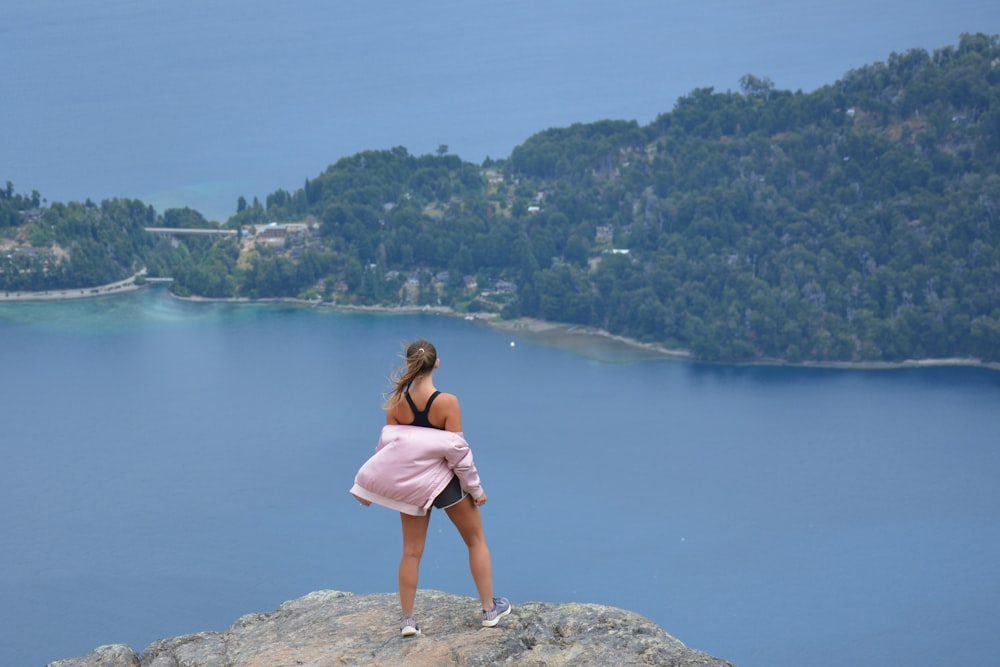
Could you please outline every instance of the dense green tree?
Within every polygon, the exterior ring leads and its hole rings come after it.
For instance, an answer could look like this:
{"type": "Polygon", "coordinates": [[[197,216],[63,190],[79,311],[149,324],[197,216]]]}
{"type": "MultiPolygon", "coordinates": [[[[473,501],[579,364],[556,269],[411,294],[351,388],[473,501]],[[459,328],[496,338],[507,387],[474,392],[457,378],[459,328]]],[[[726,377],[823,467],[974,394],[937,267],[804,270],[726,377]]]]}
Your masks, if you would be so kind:
{"type": "Polygon", "coordinates": [[[321,294],[338,302],[398,304],[401,299],[586,325],[650,342],[688,349],[703,359],[872,360],[967,356],[998,360],[1000,349],[1000,80],[998,37],[977,34],[935,51],[911,50],[849,72],[840,80],[808,94],[780,90],[766,77],[746,74],[737,93],[697,88],[648,125],[614,120],[549,129],[528,138],[505,160],[472,165],[440,148],[434,155],[414,156],[401,147],[342,158],[294,192],[277,189],[261,203],[240,198],[228,228],[291,222],[315,223],[318,233],[290,233],[281,247],[204,237],[159,240],[141,231],[146,226],[207,227],[204,217],[189,209],[170,209],[158,220],[152,209],[128,200],[41,205],[41,196],[16,194],[12,184],[0,190],[0,236],[16,240],[17,250],[0,256],[0,287],[22,289],[88,284],[128,274],[145,264],[151,275],[173,275],[178,293],[259,298],[321,294]],[[472,275],[479,287],[465,287],[472,275]]]}

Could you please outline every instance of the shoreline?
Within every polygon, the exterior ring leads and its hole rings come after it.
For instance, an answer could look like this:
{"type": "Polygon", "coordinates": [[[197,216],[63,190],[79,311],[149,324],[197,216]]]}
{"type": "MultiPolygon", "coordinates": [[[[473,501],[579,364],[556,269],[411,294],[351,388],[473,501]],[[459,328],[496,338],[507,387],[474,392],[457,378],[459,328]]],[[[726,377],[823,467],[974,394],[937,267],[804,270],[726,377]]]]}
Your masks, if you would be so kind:
{"type": "Polygon", "coordinates": [[[890,370],[912,368],[969,367],[1000,371],[1000,362],[986,362],[973,358],[944,358],[910,359],[897,362],[871,361],[860,362],[838,361],[816,361],[790,362],[779,359],[763,359],[744,361],[711,362],[695,359],[689,350],[671,349],[655,343],[646,343],[595,328],[523,318],[497,321],[488,323],[500,330],[519,331],[541,334],[552,332],[568,336],[592,336],[612,341],[665,358],[711,365],[744,366],[759,366],[845,370],[890,370]]]}
{"type": "Polygon", "coordinates": [[[261,299],[233,298],[182,297],[171,294],[172,298],[194,302],[253,303],[283,303],[348,312],[361,312],[387,314],[439,314],[479,322],[498,330],[526,334],[544,342],[559,337],[590,337],[612,342],[665,359],[715,365],[748,366],[761,366],[842,370],[891,370],[917,368],[957,367],[981,368],[1000,372],[1000,362],[985,362],[972,358],[915,359],[898,362],[869,361],[865,362],[823,361],[790,362],[779,359],[766,359],[732,362],[709,362],[695,359],[689,350],[671,349],[655,343],[647,343],[595,328],[523,317],[507,320],[494,313],[474,314],[462,314],[446,306],[362,306],[287,297],[280,297],[261,299]]]}
{"type": "Polygon", "coordinates": [[[0,302],[12,302],[53,301],[72,300],[98,297],[107,295],[138,291],[148,286],[144,284],[136,284],[136,280],[145,273],[140,273],[121,281],[92,287],[41,291],[27,291],[23,290],[13,291],[0,291],[0,302]]]}
{"type": "MultiPolygon", "coordinates": [[[[844,370],[890,370],[920,368],[966,367],[1000,371],[1000,362],[986,362],[973,358],[943,358],[911,359],[898,362],[870,361],[860,362],[838,361],[817,361],[791,362],[779,359],[766,359],[726,362],[708,362],[695,359],[689,350],[667,348],[657,343],[648,343],[594,328],[522,317],[506,321],[494,313],[462,314],[447,306],[363,306],[288,297],[276,297],[259,299],[239,298],[182,297],[168,292],[170,298],[197,303],[266,304],[272,303],[296,305],[345,312],[373,313],[393,315],[433,314],[457,317],[484,324],[497,330],[525,334],[543,342],[550,342],[559,337],[593,338],[618,344],[659,358],[705,364],[739,366],[763,366],[844,370]]],[[[97,297],[139,291],[150,287],[152,283],[136,284],[138,274],[122,281],[90,288],[30,292],[0,292],[0,302],[58,301],[97,297]]]]}

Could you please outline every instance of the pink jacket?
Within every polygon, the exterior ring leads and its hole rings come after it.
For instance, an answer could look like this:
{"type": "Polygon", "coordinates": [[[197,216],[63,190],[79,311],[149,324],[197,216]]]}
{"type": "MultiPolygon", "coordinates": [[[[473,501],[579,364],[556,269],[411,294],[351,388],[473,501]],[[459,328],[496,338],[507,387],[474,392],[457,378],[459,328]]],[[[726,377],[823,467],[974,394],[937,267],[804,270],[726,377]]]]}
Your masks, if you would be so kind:
{"type": "Polygon", "coordinates": [[[477,499],[484,494],[471,450],[462,433],[449,432],[432,428],[407,425],[387,425],[382,428],[375,454],[365,462],[357,474],[351,493],[365,506],[375,503],[410,515],[419,516],[425,515],[435,499],[450,482],[453,474],[457,474],[463,489],[477,499]]]}

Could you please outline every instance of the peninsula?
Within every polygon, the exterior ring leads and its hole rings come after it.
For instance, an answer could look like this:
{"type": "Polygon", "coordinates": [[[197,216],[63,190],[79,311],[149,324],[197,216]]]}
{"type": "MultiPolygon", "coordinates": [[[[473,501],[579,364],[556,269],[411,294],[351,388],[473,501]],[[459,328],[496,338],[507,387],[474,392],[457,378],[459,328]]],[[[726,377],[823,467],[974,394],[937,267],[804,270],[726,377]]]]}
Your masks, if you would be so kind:
{"type": "Polygon", "coordinates": [[[697,88],[648,125],[616,119],[549,129],[527,138],[506,159],[470,164],[442,148],[434,155],[413,156],[404,147],[366,151],[339,160],[294,191],[276,190],[263,200],[238,198],[233,216],[219,224],[188,208],[159,212],[135,199],[58,203],[0,188],[0,295],[79,295],[147,270],[149,279],[172,279],[170,290],[176,296],[246,300],[295,299],[344,307],[441,307],[465,316],[550,322],[618,337],[708,362],[884,366],[934,363],[994,365],[1000,361],[1000,41],[996,35],[962,34],[956,45],[891,54],[811,93],[779,90],[765,77],[745,75],[736,93],[697,88]]]}

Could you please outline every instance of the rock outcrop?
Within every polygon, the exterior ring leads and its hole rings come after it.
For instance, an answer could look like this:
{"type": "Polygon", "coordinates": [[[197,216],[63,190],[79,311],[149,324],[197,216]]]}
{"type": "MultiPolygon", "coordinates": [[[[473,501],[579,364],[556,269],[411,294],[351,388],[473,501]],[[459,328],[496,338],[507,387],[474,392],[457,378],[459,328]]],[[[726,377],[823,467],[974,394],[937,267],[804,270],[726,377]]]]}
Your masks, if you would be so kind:
{"type": "Polygon", "coordinates": [[[103,646],[84,656],[50,663],[49,667],[271,667],[392,666],[423,667],[512,665],[538,667],[553,665],[660,665],[674,667],[733,667],[730,663],[689,648],[650,621],[632,612],[593,604],[515,603],[514,611],[495,628],[483,628],[479,623],[476,600],[440,592],[421,590],[416,598],[422,635],[412,638],[401,638],[398,628],[398,597],[394,594],[360,595],[324,590],[280,605],[274,612],[244,615],[227,631],[201,633],[156,641],[139,654],[126,645],[103,646]]]}

